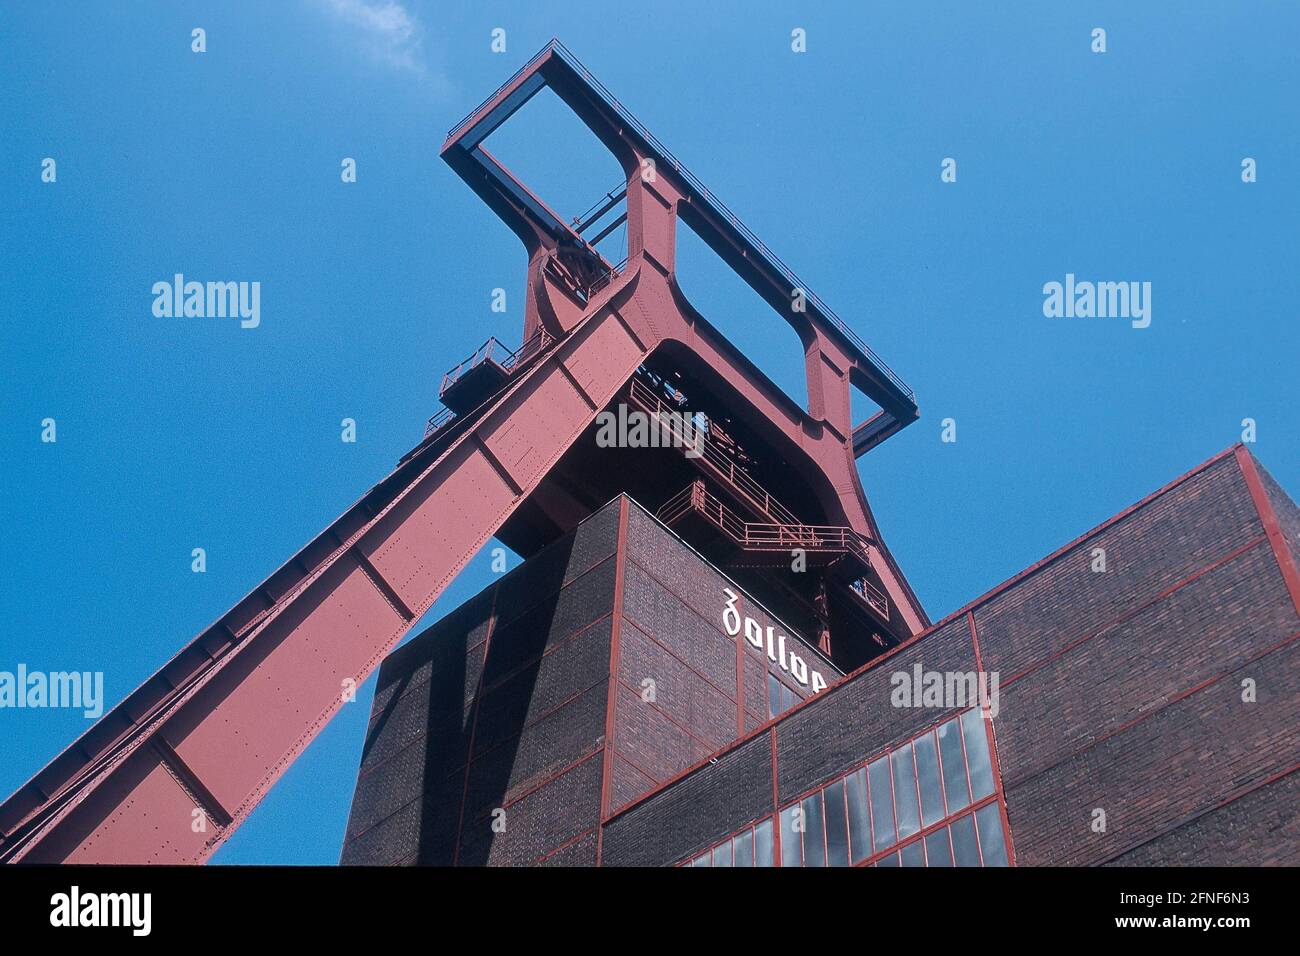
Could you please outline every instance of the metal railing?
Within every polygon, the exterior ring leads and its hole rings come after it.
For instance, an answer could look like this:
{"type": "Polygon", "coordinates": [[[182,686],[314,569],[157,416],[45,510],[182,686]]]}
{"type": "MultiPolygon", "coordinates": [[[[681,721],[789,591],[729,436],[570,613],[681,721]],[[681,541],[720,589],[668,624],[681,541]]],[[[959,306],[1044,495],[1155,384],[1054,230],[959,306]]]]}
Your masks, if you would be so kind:
{"type": "Polygon", "coordinates": [[[448,371],[443,378],[439,394],[442,395],[469,370],[491,360],[507,373],[512,373],[548,346],[553,339],[544,328],[539,328],[537,332],[517,350],[510,350],[497,339],[491,337],[470,356],[448,371]]]}
{"type": "Polygon", "coordinates": [[[456,417],[454,412],[448,408],[444,408],[428,419],[424,432],[424,436],[426,439],[443,427],[456,417]]]}
{"type": "Polygon", "coordinates": [[[682,177],[713,211],[723,218],[770,263],[791,286],[791,293],[797,289],[802,291],[806,300],[812,302],[817,309],[911,404],[915,405],[915,392],[827,305],[720,200],[688,169],[588,71],[558,39],[553,38],[547,45],[472,113],[453,128],[448,135],[452,137],[481,114],[491,101],[543,58],[550,50],[559,55],[616,114],[619,118],[635,131],[678,175],[682,177]]]}
{"type": "Polygon", "coordinates": [[[655,516],[666,525],[672,525],[676,520],[694,507],[693,501],[695,483],[692,482],[661,505],[655,516]]]}
{"type": "Polygon", "coordinates": [[[700,459],[712,467],[720,477],[733,486],[754,504],[760,511],[779,522],[789,525],[802,524],[793,512],[775,498],[757,481],[725,454],[709,436],[707,430],[694,429],[696,435],[686,435],[678,425],[683,412],[671,406],[654,390],[638,377],[633,377],[628,395],[654,420],[658,419],[678,441],[683,449],[700,451],[700,459]]]}
{"type": "Polygon", "coordinates": [[[860,578],[850,583],[850,588],[864,600],[878,613],[888,621],[889,615],[889,604],[886,595],[864,578],[860,578]]]}
{"type": "MultiPolygon", "coordinates": [[[[703,481],[697,479],[662,505],[655,514],[665,525],[671,525],[690,510],[698,513],[721,531],[743,550],[776,552],[797,549],[848,553],[854,555],[867,567],[872,567],[865,537],[852,529],[840,526],[788,525],[745,521],[705,488],[703,481]]],[[[850,583],[849,587],[885,620],[889,620],[889,604],[887,596],[863,576],[850,583]]]]}
{"type": "Polygon", "coordinates": [[[613,208],[627,196],[627,182],[620,182],[620,184],[614,187],[582,213],[571,220],[570,224],[574,231],[579,233],[592,223],[603,217],[606,212],[613,208]],[[597,211],[601,211],[599,215],[595,215],[597,211]]]}
{"type": "Polygon", "coordinates": [[[520,77],[538,63],[551,50],[559,43],[558,39],[553,38],[545,46],[481,103],[468,115],[453,127],[448,133],[448,139],[452,139],[461,131],[478,118],[494,100],[520,77]]]}
{"type": "MultiPolygon", "coordinates": [[[[741,547],[748,550],[781,551],[797,548],[807,550],[847,552],[857,557],[867,566],[871,565],[867,539],[849,527],[757,522],[745,521],[708,490],[699,479],[687,486],[689,507],[702,515],[730,537],[741,547]]],[[[680,506],[679,498],[685,497],[680,493],[668,502],[680,506]]]]}
{"type": "Polygon", "coordinates": [[[628,258],[624,257],[620,262],[612,266],[591,282],[587,290],[588,299],[607,286],[624,271],[628,263],[628,258]]]}

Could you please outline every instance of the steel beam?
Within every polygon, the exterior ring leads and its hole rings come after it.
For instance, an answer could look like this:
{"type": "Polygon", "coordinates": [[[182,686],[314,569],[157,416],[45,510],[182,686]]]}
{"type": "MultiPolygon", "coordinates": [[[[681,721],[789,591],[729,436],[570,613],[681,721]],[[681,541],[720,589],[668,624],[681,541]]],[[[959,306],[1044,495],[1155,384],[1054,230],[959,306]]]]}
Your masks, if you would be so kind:
{"type": "Polygon", "coordinates": [[[451,442],[431,444],[396,470],[306,548],[206,631],[0,807],[0,858],[8,862],[201,863],[243,821],[284,771],[344,703],[349,682],[362,682],[471,558],[543,479],[554,464],[642,363],[647,352],[608,305],[603,307],[508,388],[451,442]]]}

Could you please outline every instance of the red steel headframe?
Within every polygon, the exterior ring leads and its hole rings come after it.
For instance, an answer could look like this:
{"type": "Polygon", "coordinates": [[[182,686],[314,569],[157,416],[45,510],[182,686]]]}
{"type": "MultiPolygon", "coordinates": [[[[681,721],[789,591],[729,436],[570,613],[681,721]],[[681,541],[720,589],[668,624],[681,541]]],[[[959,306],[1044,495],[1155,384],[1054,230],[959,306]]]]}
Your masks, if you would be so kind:
{"type": "Polygon", "coordinates": [[[551,42],[499,91],[451,132],[440,154],[522,239],[529,255],[524,340],[545,329],[539,354],[515,368],[498,392],[474,409],[446,418],[384,479],[0,806],[0,862],[204,862],[242,821],[348,697],[347,688],[368,676],[475,554],[505,523],[653,352],[662,351],[706,377],[751,429],[781,452],[830,518],[867,536],[891,606],[908,633],[918,633],[929,621],[884,545],[858,480],[854,458],[917,418],[914,395],[863,342],[601,87],[556,40],[551,42]],[[625,170],[629,253],[626,265],[609,263],[485,150],[481,141],[542,87],[549,86],[612,152],[625,170]],[[675,230],[680,216],[796,329],[804,345],[810,407],[799,408],[692,307],[675,281],[675,230]],[[850,418],[849,387],[862,388],[883,410],[855,429],[850,418]],[[557,270],[585,281],[587,294],[577,296],[552,274],[557,270]]]}

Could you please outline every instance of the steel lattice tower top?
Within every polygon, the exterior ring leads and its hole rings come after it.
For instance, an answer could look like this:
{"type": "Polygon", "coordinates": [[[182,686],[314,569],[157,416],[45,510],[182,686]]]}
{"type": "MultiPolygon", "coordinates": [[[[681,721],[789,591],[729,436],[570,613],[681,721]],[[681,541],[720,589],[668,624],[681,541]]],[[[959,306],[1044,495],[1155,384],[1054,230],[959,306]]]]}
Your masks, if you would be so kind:
{"type": "Polygon", "coordinates": [[[365,679],[482,546],[495,536],[527,556],[564,534],[620,492],[628,493],[816,639],[820,649],[846,670],[925,628],[929,621],[882,539],[857,475],[856,458],[917,418],[915,395],[863,341],[602,87],[556,39],[551,41],[499,90],[450,132],[440,155],[522,240],[528,255],[523,345],[511,351],[493,340],[443,377],[441,411],[398,467],[0,806],[0,860],[38,862],[197,862],[208,859],[344,702],[339,687],[365,679]],[[484,147],[484,139],[544,87],[549,87],[614,155],[627,179],[577,222],[566,223],[484,147]],[[694,308],[676,281],[676,228],[680,219],[794,328],[803,345],[808,407],[794,403],[694,308]],[[604,448],[592,438],[602,412],[621,407],[691,433],[681,447],[604,448]],[[587,233],[610,219],[627,227],[628,259],[610,263],[587,233]],[[849,410],[852,387],[879,405],[879,414],[855,425],[849,410]],[[210,826],[191,827],[194,807],[201,808],[210,826]]]}

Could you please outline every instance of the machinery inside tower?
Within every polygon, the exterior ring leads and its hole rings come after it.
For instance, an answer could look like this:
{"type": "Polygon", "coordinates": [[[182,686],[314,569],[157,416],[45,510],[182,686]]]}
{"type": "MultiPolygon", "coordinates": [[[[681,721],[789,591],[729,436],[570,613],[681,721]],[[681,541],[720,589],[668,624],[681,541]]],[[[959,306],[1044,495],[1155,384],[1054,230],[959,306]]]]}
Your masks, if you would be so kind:
{"type": "MultiPolygon", "coordinates": [[[[618,494],[625,492],[650,510],[710,562],[723,569],[814,642],[847,672],[908,637],[907,628],[894,616],[870,552],[871,539],[846,526],[834,524],[792,459],[745,422],[745,403],[729,392],[725,379],[688,350],[667,345],[652,355],[496,535],[525,559],[567,532],[618,494]]],[[[505,386],[512,373],[540,354],[547,336],[540,334],[514,354],[486,344],[464,365],[447,374],[443,399],[450,407],[475,408],[505,386]]]]}

